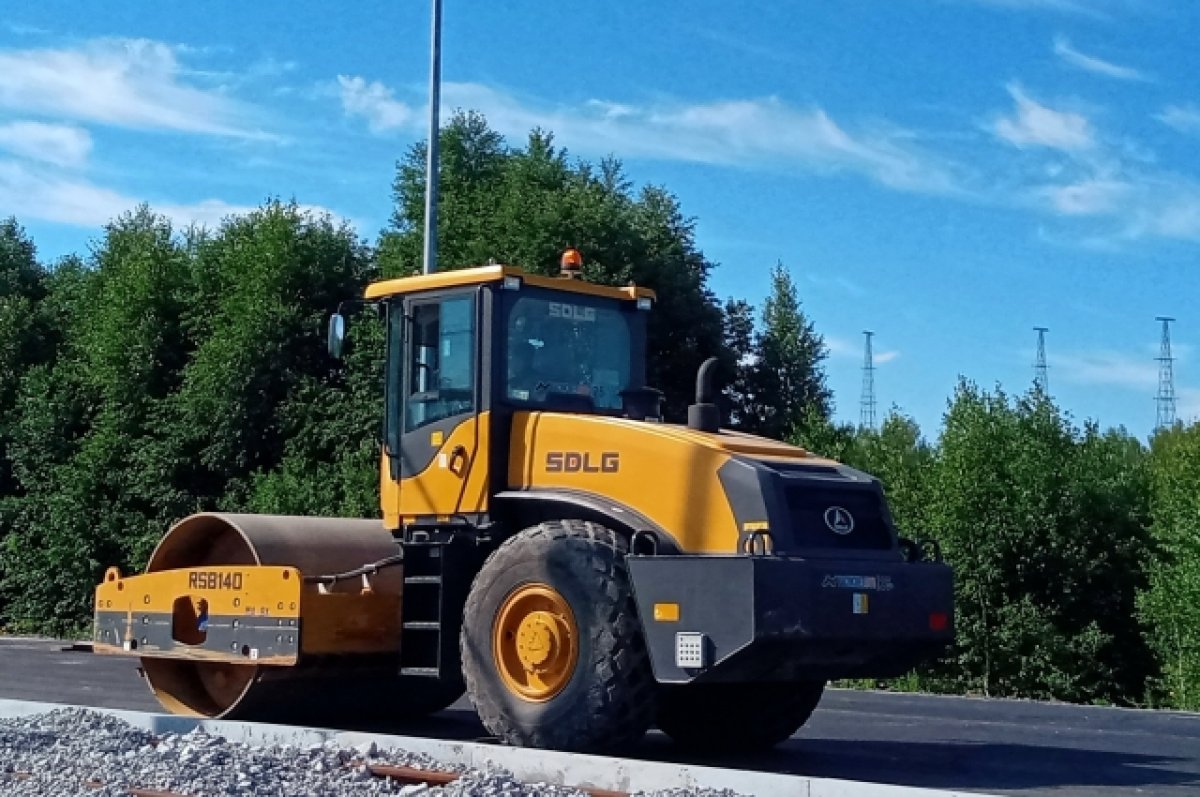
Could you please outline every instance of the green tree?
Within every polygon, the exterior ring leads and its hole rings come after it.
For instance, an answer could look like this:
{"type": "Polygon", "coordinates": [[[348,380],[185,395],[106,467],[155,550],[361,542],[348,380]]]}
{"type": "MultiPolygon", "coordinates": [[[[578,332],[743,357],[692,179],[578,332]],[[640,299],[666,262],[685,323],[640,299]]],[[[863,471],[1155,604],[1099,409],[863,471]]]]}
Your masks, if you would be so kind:
{"type": "Polygon", "coordinates": [[[1144,444],[1121,427],[1102,431],[1096,423],[1085,424],[1082,435],[1076,440],[1074,460],[1068,474],[1075,493],[1075,527],[1061,554],[1063,563],[1077,563],[1058,580],[1061,611],[1069,627],[1081,627],[1092,621],[1105,641],[1100,660],[1082,668],[1080,687],[1082,693],[1110,702],[1137,703],[1144,700],[1157,667],[1136,608],[1138,595],[1147,587],[1147,568],[1152,549],[1150,530],[1152,483],[1150,452],[1144,444]]]}
{"type": "Polygon", "coordinates": [[[743,300],[730,299],[726,303],[723,314],[723,338],[727,358],[720,371],[724,385],[722,393],[724,419],[731,428],[748,431],[755,428],[756,418],[753,414],[754,388],[750,378],[751,367],[754,361],[755,323],[753,306],[743,300]]]}
{"type": "Polygon", "coordinates": [[[46,273],[37,260],[35,247],[15,219],[0,220],[0,498],[15,492],[10,463],[9,447],[11,443],[15,404],[21,380],[30,367],[46,360],[52,351],[52,341],[48,340],[46,325],[40,323],[39,304],[46,294],[46,273]]]}
{"type": "Polygon", "coordinates": [[[960,687],[977,688],[989,694],[1072,700],[1124,700],[1143,674],[1136,656],[1120,649],[1138,636],[1136,627],[1127,624],[1137,579],[1122,571],[1138,568],[1141,546],[1138,457],[1127,438],[1118,434],[1106,439],[1091,431],[1081,438],[1049,399],[1037,393],[1013,400],[999,390],[991,396],[963,382],[950,406],[931,483],[928,522],[956,570],[957,654],[951,677],[960,687]],[[1112,616],[1124,606],[1125,616],[1112,616]]]}
{"type": "Polygon", "coordinates": [[[276,514],[325,515],[373,518],[379,514],[378,478],[380,464],[379,433],[382,420],[384,327],[374,315],[364,314],[351,323],[344,367],[335,369],[327,378],[306,380],[280,410],[286,437],[283,459],[276,469],[255,472],[248,510],[276,514]]]}
{"type": "MultiPolygon", "coordinates": [[[[761,329],[756,333],[750,355],[739,357],[732,399],[740,426],[748,431],[779,440],[828,435],[834,431],[829,421],[832,409],[832,395],[826,383],[823,364],[828,354],[823,338],[803,312],[795,285],[781,262],[772,268],[770,293],[764,303],[761,329]]],[[[744,334],[745,305],[731,304],[726,311],[731,333],[744,334]]]]}
{"type": "Polygon", "coordinates": [[[886,417],[878,430],[858,430],[853,448],[847,452],[846,462],[880,479],[895,522],[903,535],[916,538],[928,537],[930,476],[937,451],[925,441],[915,420],[893,409],[886,417]]]}
{"type": "MultiPolygon", "coordinates": [[[[271,201],[250,213],[226,220],[216,232],[197,243],[195,250],[195,292],[184,319],[193,353],[171,405],[176,424],[169,445],[177,454],[171,482],[187,492],[195,507],[245,508],[252,503],[253,483],[278,467],[290,449],[316,462],[335,458],[342,447],[353,447],[374,429],[341,427],[347,438],[315,433],[312,422],[324,412],[336,411],[341,388],[339,366],[325,354],[324,323],[341,300],[360,295],[365,282],[374,274],[371,253],[348,226],[336,226],[330,218],[301,210],[296,204],[271,201]]],[[[316,512],[318,503],[295,496],[316,512]]]]}
{"type": "MultiPolygon", "coordinates": [[[[16,409],[21,381],[27,373],[52,353],[53,346],[39,313],[39,304],[46,294],[45,272],[37,261],[35,246],[15,219],[0,220],[0,550],[13,523],[17,497],[20,491],[12,469],[12,448],[18,416],[16,409]]],[[[4,562],[0,556],[0,584],[4,581],[4,562]]]]}
{"type": "MultiPolygon", "coordinates": [[[[561,251],[572,245],[583,253],[585,278],[599,283],[621,285],[632,281],[655,290],[659,299],[649,321],[648,381],[665,392],[668,416],[679,419],[693,396],[696,369],[707,356],[729,357],[722,345],[722,310],[706,284],[713,266],[695,246],[693,221],[683,216],[677,199],[661,187],[648,186],[635,193],[616,161],[570,163],[549,134],[534,129],[523,148],[510,148],[479,113],[459,113],[441,130],[441,166],[438,226],[439,270],[481,265],[490,260],[520,266],[538,274],[558,274],[561,251]]],[[[394,186],[394,211],[390,228],[380,237],[380,270],[385,274],[408,274],[420,268],[424,217],[424,145],[415,145],[398,165],[394,186]]]]}
{"type": "Polygon", "coordinates": [[[1179,427],[1158,433],[1152,441],[1152,532],[1155,545],[1154,556],[1149,566],[1149,584],[1139,599],[1139,608],[1148,630],[1148,636],[1162,669],[1162,676],[1157,685],[1160,698],[1169,704],[1185,710],[1200,710],[1200,489],[1200,423],[1185,428],[1179,427]]]}
{"type": "Polygon", "coordinates": [[[4,550],[6,613],[19,624],[36,622],[61,631],[88,614],[91,588],[107,563],[128,561],[153,529],[153,486],[162,478],[146,455],[156,434],[163,402],[177,383],[185,355],[180,324],[188,277],[187,258],[174,241],[169,223],[143,207],[109,224],[90,265],[91,276],[82,279],[68,270],[59,283],[67,293],[62,304],[71,309],[60,352],[52,367],[33,371],[23,383],[13,464],[26,494],[16,507],[4,550]]]}

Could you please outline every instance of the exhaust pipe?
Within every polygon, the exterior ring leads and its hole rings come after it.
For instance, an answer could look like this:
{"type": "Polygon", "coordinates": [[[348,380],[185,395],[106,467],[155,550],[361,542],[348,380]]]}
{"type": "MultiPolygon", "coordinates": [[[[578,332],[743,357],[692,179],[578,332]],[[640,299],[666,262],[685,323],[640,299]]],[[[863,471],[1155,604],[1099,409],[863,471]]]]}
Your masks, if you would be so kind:
{"type": "Polygon", "coordinates": [[[715,402],[714,373],[719,360],[715,357],[710,357],[698,368],[695,403],[688,407],[687,427],[699,431],[713,433],[719,432],[721,419],[719,409],[715,402]]]}

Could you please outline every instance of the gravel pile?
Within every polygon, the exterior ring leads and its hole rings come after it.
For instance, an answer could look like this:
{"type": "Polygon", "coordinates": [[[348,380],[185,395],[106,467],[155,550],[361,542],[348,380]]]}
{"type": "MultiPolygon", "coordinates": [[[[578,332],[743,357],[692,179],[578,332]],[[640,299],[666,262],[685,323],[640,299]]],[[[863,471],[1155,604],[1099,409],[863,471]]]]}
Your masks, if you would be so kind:
{"type": "MultiPolygon", "coordinates": [[[[400,750],[377,748],[374,743],[358,748],[344,748],[333,742],[305,747],[254,747],[197,730],[184,734],[156,734],[134,727],[109,714],[72,708],[0,721],[0,795],[12,797],[128,797],[131,788],[162,790],[192,797],[330,797],[380,795],[419,795],[423,797],[587,797],[583,791],[554,785],[522,783],[503,770],[475,771],[400,750]],[[366,765],[385,764],[461,774],[458,780],[443,786],[411,785],[372,775],[366,765]]],[[[654,793],[654,797],[738,797],[728,790],[671,790],[654,793]]]]}

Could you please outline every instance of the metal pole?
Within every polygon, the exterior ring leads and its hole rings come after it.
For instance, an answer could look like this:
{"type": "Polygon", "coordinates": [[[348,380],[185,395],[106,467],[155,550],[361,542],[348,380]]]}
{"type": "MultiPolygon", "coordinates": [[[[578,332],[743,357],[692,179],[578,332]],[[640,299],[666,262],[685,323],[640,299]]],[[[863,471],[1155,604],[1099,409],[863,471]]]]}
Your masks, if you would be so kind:
{"type": "Polygon", "coordinates": [[[423,271],[427,274],[436,271],[437,247],[437,215],[438,193],[439,150],[440,65],[441,0],[432,0],[431,33],[430,90],[429,130],[428,135],[425,203],[424,254],[423,271]]]}

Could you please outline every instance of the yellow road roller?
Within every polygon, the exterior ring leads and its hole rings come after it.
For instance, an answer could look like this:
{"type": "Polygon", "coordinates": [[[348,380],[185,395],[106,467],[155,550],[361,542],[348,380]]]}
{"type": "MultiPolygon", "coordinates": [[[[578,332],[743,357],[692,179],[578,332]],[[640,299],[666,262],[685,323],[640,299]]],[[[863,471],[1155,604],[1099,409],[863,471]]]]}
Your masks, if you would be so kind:
{"type": "Polygon", "coordinates": [[[339,358],[352,314],[371,307],[387,324],[380,461],[380,520],[203,513],[182,519],[162,538],[143,573],[129,576],[111,567],[95,590],[94,651],[135,658],[162,706],[181,715],[333,724],[370,719],[398,724],[468,697],[488,731],[507,744],[579,751],[612,751],[630,744],[655,725],[681,745],[726,751],[760,749],[787,739],[808,720],[830,679],[896,677],[945,650],[954,636],[952,573],[934,544],[899,536],[878,479],[797,447],[721,427],[712,359],[702,364],[685,424],[664,421],[661,393],[645,383],[647,320],[657,298],[650,289],[593,284],[580,277],[578,253],[567,252],[561,276],[537,275],[512,266],[494,265],[374,282],[330,318],[329,349],[339,358]]]}

